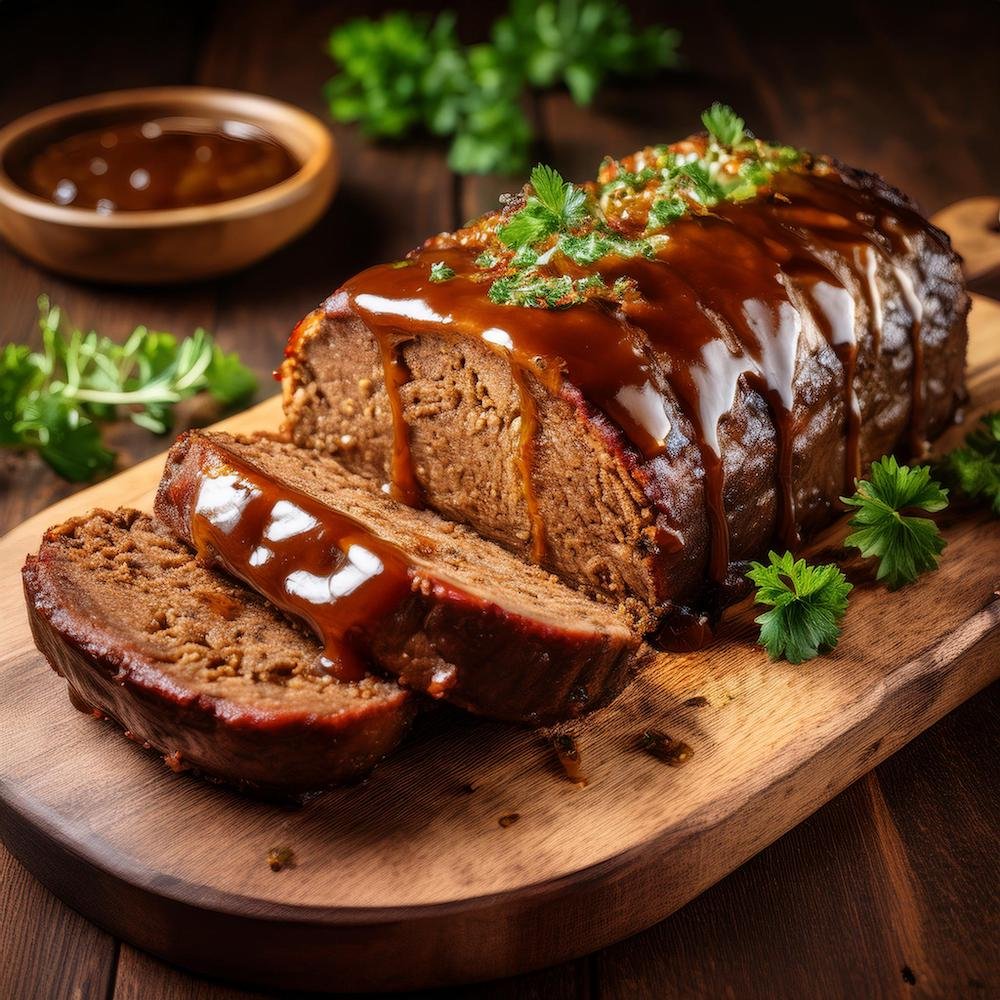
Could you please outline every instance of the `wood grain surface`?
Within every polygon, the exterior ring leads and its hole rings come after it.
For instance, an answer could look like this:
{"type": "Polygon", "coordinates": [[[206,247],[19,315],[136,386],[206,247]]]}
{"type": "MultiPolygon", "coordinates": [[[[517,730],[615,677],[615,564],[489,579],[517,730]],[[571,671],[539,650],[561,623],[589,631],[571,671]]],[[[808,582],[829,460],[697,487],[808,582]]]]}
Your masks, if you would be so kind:
{"type": "MultiPolygon", "coordinates": [[[[1000,814],[995,788],[999,688],[995,685],[953,713],[751,861],[654,929],[585,959],[510,980],[451,993],[490,997],[810,997],[987,996],[1000,985],[996,835],[1000,814]]],[[[873,5],[850,0],[820,30],[798,5],[743,6],[631,4],[642,21],[665,19],[684,30],[687,68],[639,89],[608,89],[586,116],[558,92],[536,102],[534,113],[542,129],[538,156],[569,174],[588,175],[601,155],[684,132],[705,104],[716,98],[732,102],[759,132],[828,150],[888,175],[932,212],[963,198],[994,195],[1000,190],[1000,124],[996,99],[1000,14],[994,6],[963,0],[944,5],[873,5]]],[[[262,376],[262,391],[290,326],[343,278],[363,265],[396,256],[436,229],[448,228],[491,204],[514,180],[451,178],[436,145],[422,142],[370,147],[351,129],[337,129],[345,181],[330,213],[311,234],[267,262],[229,280],[167,291],[94,288],[45,275],[0,246],[0,298],[5,312],[2,340],[30,338],[36,295],[47,292],[80,322],[121,338],[139,321],[184,334],[204,324],[230,349],[237,347],[262,376]]],[[[378,12],[371,3],[82,5],[5,0],[0,13],[0,123],[53,100],[113,87],[193,82],[258,90],[323,114],[320,87],[331,71],[322,46],[328,27],[354,14],[378,12]]],[[[0,995],[15,997],[231,997],[249,995],[180,973],[97,930],[38,886],[0,847],[0,995]]],[[[0,457],[0,528],[6,529],[74,490],[31,456],[0,457]]],[[[111,432],[125,467],[162,449],[162,441],[125,425],[111,432]]],[[[479,39],[502,2],[459,5],[462,34],[479,39]]],[[[992,295],[1000,291],[996,272],[978,277],[975,287],[992,295]]],[[[179,427],[211,416],[196,407],[182,413],[179,427]]],[[[101,782],[81,774],[81,785],[102,796],[101,782]]]]}
{"type": "MultiPolygon", "coordinates": [[[[46,526],[89,509],[126,505],[149,509],[163,457],[149,459],[36,515],[0,540],[0,760],[0,828],[9,847],[55,893],[114,934],[178,964],[254,984],[315,989],[334,983],[351,990],[414,989],[509,976],[585,954],[652,925],[725,875],[1000,673],[1000,530],[987,511],[954,509],[944,521],[948,552],[938,571],[893,594],[874,584],[869,567],[851,565],[857,586],[839,645],[818,670],[771,662],[754,643],[753,608],[731,616],[719,642],[695,654],[656,654],[613,704],[573,725],[587,787],[569,782],[538,732],[476,720],[443,709],[425,718],[416,735],[363,783],[329,793],[298,809],[262,803],[169,771],[159,757],[126,742],[117,727],[73,712],[61,696],[65,687],[34,648],[16,581],[20,566],[46,526]],[[643,730],[652,726],[689,745],[693,757],[681,767],[668,766],[635,746],[643,730]],[[292,846],[297,865],[276,877],[265,859],[276,845],[292,846]],[[99,799],[79,774],[100,776],[99,799]],[[60,734],[57,752],[43,753],[53,731],[60,734]],[[907,624],[886,634],[887,620],[907,624]]],[[[969,419],[1000,402],[1000,305],[977,298],[970,320],[969,419]]],[[[281,413],[273,398],[224,422],[233,431],[276,430],[281,413]]],[[[821,549],[837,544],[837,528],[815,543],[821,549]]],[[[945,448],[962,431],[956,427],[940,444],[945,448]]]]}

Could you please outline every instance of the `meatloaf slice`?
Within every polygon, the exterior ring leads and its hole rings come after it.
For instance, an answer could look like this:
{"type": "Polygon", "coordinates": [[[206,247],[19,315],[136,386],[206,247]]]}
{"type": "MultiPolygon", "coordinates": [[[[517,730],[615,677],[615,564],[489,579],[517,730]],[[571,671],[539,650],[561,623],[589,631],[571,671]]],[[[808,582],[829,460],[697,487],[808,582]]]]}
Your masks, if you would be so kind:
{"type": "Polygon", "coordinates": [[[120,724],[131,738],[155,748],[173,768],[192,767],[212,778],[266,792],[298,794],[350,779],[369,770],[401,740],[416,710],[416,699],[396,683],[371,676],[345,684],[313,670],[321,649],[313,637],[299,630],[263,600],[224,576],[210,572],[166,528],[134,510],[99,511],[48,530],[37,555],[29,557],[22,574],[31,627],[38,648],[67,683],[76,707],[105,714],[120,724]]]}
{"type": "Polygon", "coordinates": [[[205,558],[239,577],[288,613],[307,622],[327,640],[331,670],[351,669],[358,655],[397,675],[404,685],[492,718],[537,723],[573,717],[619,688],[626,678],[637,640],[613,610],[588,599],[465,528],[390,500],[334,461],[266,436],[237,439],[224,434],[193,432],[181,438],[170,453],[156,503],[157,515],[205,558]]]}
{"type": "MultiPolygon", "coordinates": [[[[287,427],[297,444],[334,454],[348,468],[481,533],[598,597],[628,607],[644,632],[679,608],[715,608],[736,596],[748,561],[773,546],[790,547],[838,515],[838,499],[873,459],[894,451],[919,458],[927,440],[942,431],[962,398],[968,300],[957,254],[910,200],[875,175],[807,154],[767,178],[754,197],[686,208],[683,216],[660,227],[650,209],[663,176],[693,157],[718,155],[705,136],[604,162],[598,182],[575,187],[586,209],[573,231],[526,248],[540,288],[570,289],[560,301],[509,299],[523,267],[503,241],[513,215],[536,196],[532,188],[457,233],[434,237],[404,261],[373,267],[352,278],[294,330],[282,369],[287,427]],[[613,248],[634,237],[648,242],[624,257],[613,248]],[[599,259],[585,263],[588,246],[599,259]]],[[[713,166],[738,163],[730,153],[713,166]]]]}

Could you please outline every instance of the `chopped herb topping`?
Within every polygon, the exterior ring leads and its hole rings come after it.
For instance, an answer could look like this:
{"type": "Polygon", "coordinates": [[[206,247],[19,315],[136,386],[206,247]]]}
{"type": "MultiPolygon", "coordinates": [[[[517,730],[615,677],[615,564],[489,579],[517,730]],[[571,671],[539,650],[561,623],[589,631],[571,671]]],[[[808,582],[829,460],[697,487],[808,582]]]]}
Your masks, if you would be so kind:
{"type": "Polygon", "coordinates": [[[671,222],[683,216],[687,210],[686,204],[681,197],[675,195],[659,199],[652,204],[650,211],[650,221],[657,227],[664,228],[671,222]]]}
{"type": "Polygon", "coordinates": [[[768,186],[774,174],[804,159],[795,148],[765,144],[746,131],[743,119],[726,106],[716,103],[701,116],[708,134],[668,146],[654,146],[621,163],[610,158],[603,160],[596,184],[576,185],[566,182],[554,168],[540,164],[533,169],[522,208],[505,217],[486,235],[490,243],[475,260],[476,267],[496,272],[487,295],[494,303],[534,308],[562,308],[596,299],[618,304],[636,293],[635,283],[626,279],[607,282],[600,272],[600,263],[609,258],[655,257],[658,246],[668,237],[663,231],[683,216],[706,212],[721,201],[740,201],[759,196],[768,186]],[[580,268],[593,272],[581,278],[580,268]]]}
{"type": "Polygon", "coordinates": [[[430,273],[430,280],[433,282],[442,282],[447,281],[455,277],[455,272],[452,268],[442,261],[438,261],[431,264],[430,273]]]}

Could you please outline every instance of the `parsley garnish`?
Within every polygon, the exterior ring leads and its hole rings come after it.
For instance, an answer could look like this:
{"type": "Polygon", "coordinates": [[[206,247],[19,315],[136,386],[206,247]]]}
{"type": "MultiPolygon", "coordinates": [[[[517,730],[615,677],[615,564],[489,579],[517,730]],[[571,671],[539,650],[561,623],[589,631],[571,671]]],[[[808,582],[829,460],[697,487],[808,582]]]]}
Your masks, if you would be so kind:
{"type": "Polygon", "coordinates": [[[880,561],[876,579],[885,580],[891,590],[914,580],[923,572],[937,568],[938,559],[946,544],[935,523],[927,518],[909,515],[905,511],[917,509],[933,513],[948,506],[947,491],[931,479],[929,467],[900,466],[892,455],[872,463],[870,480],[856,480],[856,493],[851,497],[841,497],[842,501],[858,511],[848,524],[857,530],[845,538],[845,544],[859,549],[864,557],[875,557],[880,561]]]}
{"type": "Polygon", "coordinates": [[[599,274],[573,280],[569,275],[541,276],[529,270],[516,275],[500,278],[493,282],[488,292],[490,300],[498,304],[542,308],[563,308],[586,301],[588,292],[607,291],[607,286],[599,274]]]}
{"type": "Polygon", "coordinates": [[[745,124],[744,120],[740,117],[728,106],[715,101],[710,108],[702,113],[701,119],[710,136],[722,147],[735,147],[743,141],[745,124]]]}
{"type": "Polygon", "coordinates": [[[156,433],[164,433],[171,425],[172,405],[205,390],[226,406],[241,402],[253,394],[257,381],[235,354],[225,354],[201,328],[180,343],[170,334],[137,327],[123,345],[75,328],[63,333],[61,312],[43,296],[39,301],[43,349],[33,353],[27,346],[8,343],[0,353],[0,446],[35,450],[64,478],[85,481],[112,468],[116,455],[102,445],[99,424],[118,419],[120,406],[126,408],[131,421],[156,433]]]}
{"type": "Polygon", "coordinates": [[[773,659],[784,658],[794,665],[813,658],[821,651],[834,648],[840,635],[840,622],[846,610],[848,597],[852,587],[840,570],[833,564],[810,566],[803,560],[795,561],[791,553],[786,552],[780,557],[771,550],[768,565],[753,562],[747,576],[757,587],[756,602],[773,608],[754,619],[760,626],[760,641],[773,659]]]}
{"type": "Polygon", "coordinates": [[[972,499],[983,500],[989,504],[993,513],[1000,517],[1000,412],[990,412],[980,418],[979,426],[967,435],[964,446],[951,452],[945,459],[945,468],[965,495],[972,499]]]}
{"type": "Polygon", "coordinates": [[[443,261],[438,261],[431,264],[429,277],[432,282],[442,282],[447,281],[455,277],[455,271],[443,261]]]}
{"type": "Polygon", "coordinates": [[[433,18],[396,11],[376,20],[357,18],[335,29],[329,37],[329,53],[339,70],[325,90],[331,116],[339,122],[358,122],[367,134],[378,137],[398,137],[419,128],[451,139],[449,163],[458,173],[519,172],[525,168],[533,136],[531,126],[521,110],[526,89],[566,85],[577,104],[588,105],[607,76],[642,77],[676,64],[679,34],[658,25],[637,31],[626,6],[613,0],[512,0],[508,13],[494,24],[489,43],[466,46],[457,37],[454,12],[446,11],[433,18]]]}
{"type": "Polygon", "coordinates": [[[667,236],[661,231],[688,213],[702,213],[724,200],[738,201],[758,196],[775,173],[800,160],[800,153],[789,148],[772,146],[750,137],[741,118],[729,108],[717,103],[702,115],[712,137],[697,136],[671,147],[650,147],[631,158],[630,169],[607,157],[601,164],[597,185],[571,185],[552,167],[539,164],[533,169],[521,209],[498,217],[494,229],[479,223],[475,238],[487,242],[474,264],[495,273],[488,295],[497,304],[542,308],[561,308],[597,298],[616,305],[639,293],[634,282],[615,281],[611,288],[600,275],[599,263],[609,257],[653,257],[667,236]],[[577,276],[580,268],[592,269],[593,282],[577,276]]]}
{"type": "Polygon", "coordinates": [[[539,164],[531,171],[531,184],[534,193],[528,196],[524,207],[514,214],[497,232],[499,239],[511,248],[531,247],[553,233],[567,231],[582,222],[586,215],[586,197],[582,189],[564,180],[559,173],[549,166],[539,164]]]}
{"type": "Polygon", "coordinates": [[[656,226],[662,228],[685,214],[687,210],[687,206],[683,199],[675,195],[667,198],[662,198],[654,202],[650,210],[650,221],[656,226]]]}

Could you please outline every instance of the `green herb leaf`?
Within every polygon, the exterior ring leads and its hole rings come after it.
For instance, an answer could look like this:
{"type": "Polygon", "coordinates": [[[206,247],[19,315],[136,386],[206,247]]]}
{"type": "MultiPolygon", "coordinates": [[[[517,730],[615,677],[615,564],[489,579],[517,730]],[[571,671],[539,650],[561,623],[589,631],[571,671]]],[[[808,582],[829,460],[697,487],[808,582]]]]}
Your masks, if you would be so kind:
{"type": "Polygon", "coordinates": [[[725,191],[721,185],[713,179],[707,166],[699,161],[682,165],[679,169],[678,174],[689,194],[702,205],[710,207],[725,197],[725,191]]]}
{"type": "Polygon", "coordinates": [[[495,23],[489,43],[464,47],[457,37],[454,12],[447,11],[434,18],[395,11],[378,20],[354,19],[332,31],[327,48],[339,72],[324,88],[331,116],[340,122],[358,122],[367,135],[396,139],[418,128],[452,138],[448,164],[460,173],[519,172],[525,168],[533,132],[520,107],[528,87],[551,87],[563,81],[577,103],[589,104],[608,75],[645,76],[677,62],[678,33],[658,26],[636,31],[627,8],[614,0],[513,0],[507,15],[495,23]]]}
{"type": "Polygon", "coordinates": [[[687,210],[687,206],[683,199],[675,195],[667,198],[662,198],[653,203],[650,210],[650,222],[657,227],[664,227],[684,215],[687,210]]]}
{"type": "Polygon", "coordinates": [[[564,82],[577,104],[588,105],[607,76],[647,76],[662,68],[676,65],[679,34],[659,26],[636,32],[627,7],[609,0],[513,0],[509,14],[494,26],[493,43],[511,62],[523,66],[529,83],[535,87],[546,88],[564,82]]]}
{"type": "Polygon", "coordinates": [[[438,261],[431,264],[429,277],[432,282],[444,282],[450,280],[455,277],[455,271],[443,261],[438,261]]]}
{"type": "Polygon", "coordinates": [[[945,459],[945,468],[962,492],[971,499],[986,501],[995,515],[1000,516],[1000,412],[990,412],[981,417],[978,425],[966,438],[964,447],[952,451],[945,459]]]}
{"type": "Polygon", "coordinates": [[[701,119],[710,136],[722,147],[729,148],[737,146],[744,138],[745,121],[728,106],[715,101],[709,110],[702,113],[701,119]]]}
{"type": "Polygon", "coordinates": [[[116,456],[101,444],[99,423],[118,419],[121,410],[136,424],[161,434],[171,427],[174,403],[205,390],[229,406],[250,397],[257,381],[235,354],[225,354],[202,329],[179,343],[172,335],[139,327],[120,346],[92,331],[63,330],[63,316],[44,296],[39,301],[42,350],[34,354],[24,345],[7,345],[0,354],[0,446],[36,450],[61,476],[82,482],[112,468],[116,456]]]}
{"type": "Polygon", "coordinates": [[[747,576],[757,587],[756,602],[773,608],[754,619],[761,626],[760,641],[773,659],[784,658],[795,665],[836,646],[841,631],[840,626],[852,586],[834,564],[811,566],[802,560],[795,561],[791,553],[786,552],[780,557],[771,550],[768,565],[753,562],[747,576]]]}
{"type": "Polygon", "coordinates": [[[213,398],[226,407],[237,406],[249,400],[256,390],[257,381],[252,371],[241,362],[236,352],[226,353],[216,344],[212,344],[212,358],[204,374],[205,388],[213,398]]]}
{"type": "Polygon", "coordinates": [[[528,196],[524,207],[513,215],[508,222],[497,231],[500,240],[508,246],[516,248],[535,245],[553,233],[569,230],[580,223],[586,216],[586,195],[581,188],[563,180],[560,174],[550,167],[538,163],[531,173],[532,194],[528,196]]]}
{"type": "Polygon", "coordinates": [[[880,561],[876,579],[884,580],[892,590],[914,580],[923,572],[937,568],[939,557],[946,544],[936,525],[931,519],[906,514],[908,510],[940,511],[948,505],[947,491],[931,478],[929,466],[901,466],[890,456],[872,463],[870,480],[856,480],[856,493],[851,497],[841,497],[842,501],[858,511],[848,524],[857,529],[845,539],[845,544],[859,549],[864,557],[875,557],[880,561]]]}
{"type": "Polygon", "coordinates": [[[504,244],[512,248],[531,247],[558,230],[559,218],[539,204],[529,205],[511,217],[507,223],[498,229],[497,235],[504,244]]]}

